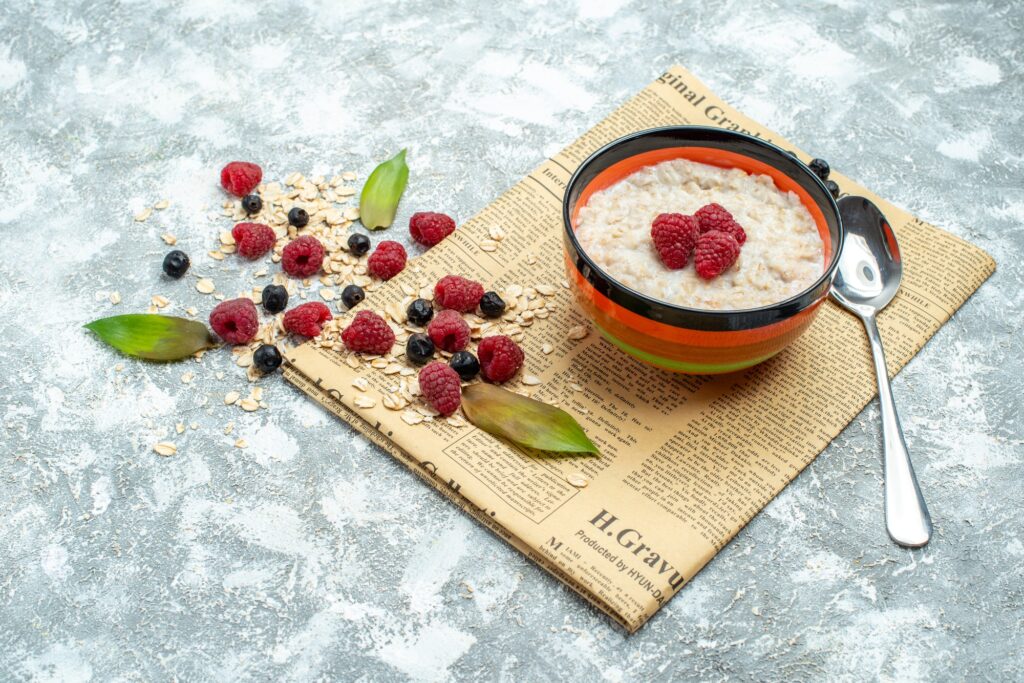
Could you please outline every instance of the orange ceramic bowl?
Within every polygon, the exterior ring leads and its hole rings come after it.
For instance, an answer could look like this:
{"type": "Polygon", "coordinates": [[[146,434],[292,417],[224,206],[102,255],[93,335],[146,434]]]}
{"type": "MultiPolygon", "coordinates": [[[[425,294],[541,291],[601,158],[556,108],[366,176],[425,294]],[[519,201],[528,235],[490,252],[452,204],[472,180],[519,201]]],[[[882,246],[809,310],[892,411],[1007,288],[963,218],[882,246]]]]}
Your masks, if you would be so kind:
{"type": "Polygon", "coordinates": [[[785,348],[809,326],[827,295],[838,261],[844,234],[837,205],[825,185],[808,167],[783,149],[755,137],[718,128],[679,126],[647,130],[618,139],[593,153],[570,178],[563,200],[564,246],[568,279],[584,312],[610,342],[641,361],[667,370],[693,374],[717,374],[741,370],[767,360],[785,348]],[[593,193],[610,186],[643,167],[678,158],[770,176],[779,189],[796,193],[815,221],[824,244],[823,273],[809,288],[786,300],[763,307],[737,310],[712,310],[689,308],[652,298],[622,284],[603,271],[582,250],[574,234],[577,215],[593,193]]]}

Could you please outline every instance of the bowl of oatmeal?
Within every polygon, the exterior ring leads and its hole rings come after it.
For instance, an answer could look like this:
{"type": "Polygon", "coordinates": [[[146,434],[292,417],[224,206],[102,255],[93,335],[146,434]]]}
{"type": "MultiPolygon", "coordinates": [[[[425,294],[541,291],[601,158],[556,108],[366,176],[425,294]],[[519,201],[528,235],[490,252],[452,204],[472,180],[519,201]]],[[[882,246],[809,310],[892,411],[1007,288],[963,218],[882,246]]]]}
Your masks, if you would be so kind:
{"type": "Polygon", "coordinates": [[[568,182],[563,205],[565,259],[569,280],[583,310],[606,339],[635,358],[667,370],[695,374],[716,374],[742,370],[776,355],[809,326],[827,295],[837,264],[844,233],[836,203],[822,181],[803,163],[782,149],[755,137],[717,128],[678,126],[643,131],[609,143],[585,160],[568,182]],[[710,275],[699,245],[686,266],[665,259],[652,238],[652,225],[664,216],[701,216],[707,206],[717,206],[740,227],[734,254],[710,275]]]}

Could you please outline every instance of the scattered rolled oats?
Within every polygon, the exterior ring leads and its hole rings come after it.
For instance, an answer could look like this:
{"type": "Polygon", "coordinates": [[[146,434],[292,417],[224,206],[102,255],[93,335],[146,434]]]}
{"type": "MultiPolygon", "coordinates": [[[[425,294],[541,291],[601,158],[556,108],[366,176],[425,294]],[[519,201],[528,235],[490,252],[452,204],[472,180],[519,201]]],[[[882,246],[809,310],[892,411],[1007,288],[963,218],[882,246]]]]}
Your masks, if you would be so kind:
{"type": "Polygon", "coordinates": [[[581,473],[571,473],[565,479],[573,486],[577,488],[585,488],[589,484],[589,480],[581,473]]]}
{"type": "Polygon", "coordinates": [[[163,441],[157,443],[152,447],[153,451],[159,455],[167,457],[176,454],[177,448],[175,444],[171,442],[163,441]]]}
{"type": "Polygon", "coordinates": [[[501,227],[497,226],[492,226],[488,229],[488,233],[491,239],[497,242],[502,241],[505,237],[505,232],[501,227]]]}
{"type": "Polygon", "coordinates": [[[248,444],[246,440],[242,438],[238,438],[234,444],[235,448],[244,449],[248,447],[248,444]]]}
{"type": "Polygon", "coordinates": [[[414,425],[422,423],[424,420],[424,416],[417,412],[412,410],[404,410],[400,418],[406,423],[410,425],[414,425]]]}
{"type": "Polygon", "coordinates": [[[163,199],[156,202],[152,207],[157,210],[163,210],[169,207],[170,203],[168,199],[163,199]]]}
{"type": "Polygon", "coordinates": [[[197,291],[204,294],[211,294],[216,290],[214,283],[211,279],[207,278],[202,278],[197,281],[196,286],[197,291]]]}
{"type": "Polygon", "coordinates": [[[163,233],[160,238],[168,245],[175,245],[177,242],[177,238],[173,234],[167,233],[163,233]]]}
{"type": "Polygon", "coordinates": [[[118,305],[121,301],[121,296],[119,292],[115,291],[109,294],[109,300],[112,305],[118,305]]]}
{"type": "Polygon", "coordinates": [[[376,400],[364,395],[360,395],[355,398],[354,403],[356,407],[365,409],[372,408],[376,405],[376,400]]]}
{"type": "Polygon", "coordinates": [[[259,402],[251,398],[245,398],[240,401],[239,405],[244,411],[249,412],[254,412],[260,408],[259,402]]]}
{"type": "Polygon", "coordinates": [[[240,393],[237,391],[229,391],[224,398],[224,404],[229,405],[233,404],[238,401],[240,397],[240,393]]]}
{"type": "Polygon", "coordinates": [[[352,382],[352,386],[364,392],[368,390],[370,386],[368,380],[364,377],[356,377],[352,382]]]}
{"type": "Polygon", "coordinates": [[[543,354],[548,355],[553,352],[554,348],[550,343],[543,343],[541,350],[543,354]]]}
{"type": "Polygon", "coordinates": [[[569,329],[567,336],[570,340],[580,340],[586,337],[589,332],[589,328],[583,325],[576,325],[569,329]]]}
{"type": "Polygon", "coordinates": [[[151,216],[153,209],[148,207],[134,215],[134,220],[137,222],[144,222],[151,216]]]}
{"type": "Polygon", "coordinates": [[[521,382],[525,385],[529,386],[533,386],[538,385],[542,383],[539,377],[529,374],[527,374],[522,377],[521,382]]]}

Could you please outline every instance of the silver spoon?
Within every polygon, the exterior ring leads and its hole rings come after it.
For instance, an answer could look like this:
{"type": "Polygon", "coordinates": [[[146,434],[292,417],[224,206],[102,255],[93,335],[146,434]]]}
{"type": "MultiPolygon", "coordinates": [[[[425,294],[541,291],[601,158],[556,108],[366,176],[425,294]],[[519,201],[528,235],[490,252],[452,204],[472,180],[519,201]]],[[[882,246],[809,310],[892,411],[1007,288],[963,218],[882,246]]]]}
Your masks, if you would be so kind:
{"type": "Polygon", "coordinates": [[[876,322],[876,314],[890,303],[899,289],[902,276],[902,265],[896,238],[886,218],[870,200],[858,196],[847,196],[838,200],[842,222],[846,232],[838,269],[829,294],[837,303],[861,319],[866,329],[872,352],[878,385],[883,436],[885,515],[888,533],[895,542],[905,547],[921,547],[929,541],[932,533],[931,520],[910,460],[890,386],[882,344],[876,322]]]}

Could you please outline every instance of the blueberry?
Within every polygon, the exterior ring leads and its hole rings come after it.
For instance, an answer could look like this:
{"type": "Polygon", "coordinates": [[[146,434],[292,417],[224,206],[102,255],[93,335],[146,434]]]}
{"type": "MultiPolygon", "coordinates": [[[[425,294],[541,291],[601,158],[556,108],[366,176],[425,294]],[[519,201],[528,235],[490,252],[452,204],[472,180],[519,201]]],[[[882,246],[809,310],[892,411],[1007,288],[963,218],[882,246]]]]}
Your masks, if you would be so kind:
{"type": "Polygon", "coordinates": [[[170,277],[176,279],[181,278],[189,268],[190,264],[190,260],[187,254],[180,250],[173,250],[166,255],[163,261],[162,268],[164,273],[170,277]]]}
{"type": "Polygon", "coordinates": [[[343,303],[349,310],[365,299],[365,293],[363,289],[357,285],[353,284],[350,284],[343,289],[341,297],[343,303]]]}
{"type": "Polygon", "coordinates": [[[293,207],[288,213],[288,222],[293,226],[297,228],[303,228],[309,223],[309,216],[306,210],[300,207],[293,207]]]}
{"type": "Polygon", "coordinates": [[[449,362],[450,367],[458,374],[463,381],[470,381],[480,372],[480,365],[476,357],[470,351],[460,351],[453,354],[449,362]]]}
{"type": "Polygon", "coordinates": [[[406,357],[412,363],[418,365],[423,365],[432,359],[435,349],[434,343],[427,334],[417,333],[409,336],[406,346],[406,357]]]}
{"type": "Polygon", "coordinates": [[[348,245],[351,253],[357,256],[361,256],[367,253],[370,248],[370,241],[368,237],[360,233],[353,233],[348,239],[348,245]]]}
{"type": "Polygon", "coordinates": [[[262,209],[263,203],[261,197],[256,194],[248,194],[241,199],[241,204],[246,213],[251,214],[256,214],[262,209]]]}
{"type": "Polygon", "coordinates": [[[830,166],[827,161],[819,158],[816,158],[811,160],[808,166],[822,181],[826,181],[828,179],[830,172],[830,166]]]}
{"type": "Polygon", "coordinates": [[[266,312],[272,314],[280,313],[286,308],[289,298],[288,291],[284,286],[271,284],[265,287],[262,292],[262,304],[266,312]]]}
{"type": "Polygon", "coordinates": [[[260,372],[266,374],[274,372],[282,363],[282,357],[276,346],[268,344],[264,344],[257,348],[253,355],[253,364],[260,372]]]}
{"type": "Polygon", "coordinates": [[[430,302],[424,299],[416,299],[407,306],[407,315],[409,322],[415,325],[424,326],[432,319],[434,312],[433,308],[430,302]]]}
{"type": "Polygon", "coordinates": [[[500,317],[505,312],[506,304],[495,291],[489,291],[482,296],[479,303],[480,308],[484,316],[492,318],[500,317]]]}
{"type": "Polygon", "coordinates": [[[834,198],[839,198],[840,193],[840,189],[838,185],[835,181],[831,180],[826,180],[825,184],[827,188],[833,197],[834,198]]]}

